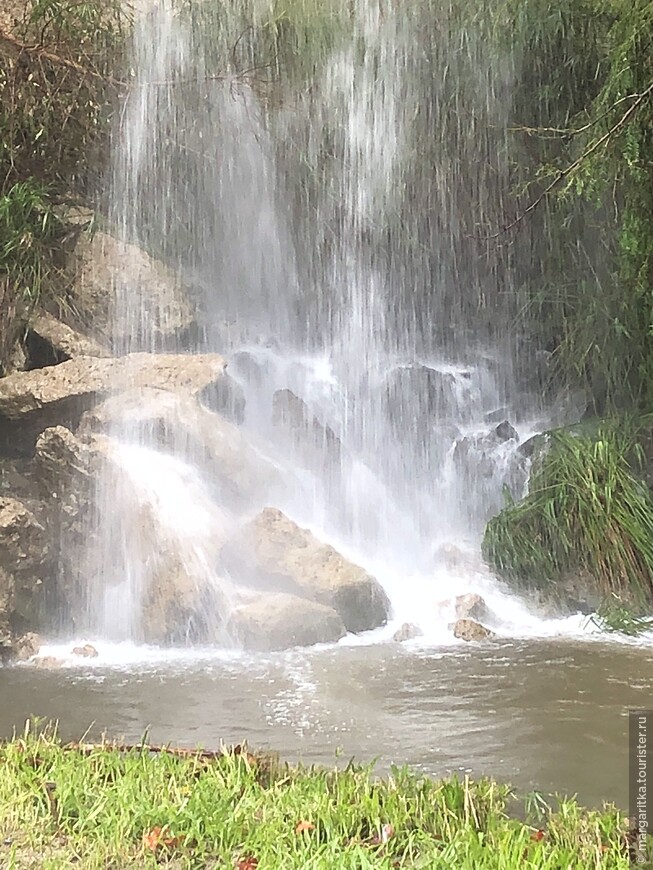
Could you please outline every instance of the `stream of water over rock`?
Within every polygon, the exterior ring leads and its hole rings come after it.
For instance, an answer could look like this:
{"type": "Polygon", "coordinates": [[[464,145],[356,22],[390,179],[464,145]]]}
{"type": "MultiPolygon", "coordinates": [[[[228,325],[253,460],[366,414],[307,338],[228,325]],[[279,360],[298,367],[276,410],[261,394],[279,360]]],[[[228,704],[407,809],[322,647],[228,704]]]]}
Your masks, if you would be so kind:
{"type": "MultiPolygon", "coordinates": [[[[395,622],[414,622],[431,638],[444,636],[449,616],[438,611],[437,602],[467,591],[482,592],[508,632],[537,633],[539,620],[497,584],[478,558],[485,520],[502,505],[504,484],[521,493],[529,466],[518,445],[548,422],[515,372],[516,345],[509,326],[514,300],[513,254],[477,238],[503,219],[513,153],[505,134],[519,56],[462,27],[452,6],[430,11],[437,25],[425,33],[418,6],[363,0],[351,5],[334,0],[327,43],[321,43],[310,9],[300,6],[286,27],[307,28],[308,71],[274,75],[273,10],[265,3],[184,6],[165,1],[138,19],[132,55],[133,84],[115,140],[110,212],[120,235],[160,257],[181,275],[183,302],[155,299],[129,277],[117,287],[116,350],[219,351],[227,360],[233,394],[227,409],[283,483],[272,491],[264,478],[235,509],[204,470],[198,479],[203,442],[189,449],[186,418],[183,451],[161,446],[155,426],[135,425],[129,414],[118,415],[111,428],[117,459],[104,483],[106,506],[99,531],[104,557],[89,630],[117,639],[139,637],[139,609],[146,586],[157,583],[151,554],[161,549],[161,534],[134,535],[133,493],[151,525],[166,528],[165,545],[184,570],[208,590],[203,606],[216,612],[238,599],[238,579],[218,575],[213,550],[225,524],[232,526],[271,502],[376,576],[389,594],[395,622]],[[193,322],[170,336],[179,303],[193,310],[193,322]]],[[[207,637],[217,644],[226,640],[218,617],[207,637]]]]}

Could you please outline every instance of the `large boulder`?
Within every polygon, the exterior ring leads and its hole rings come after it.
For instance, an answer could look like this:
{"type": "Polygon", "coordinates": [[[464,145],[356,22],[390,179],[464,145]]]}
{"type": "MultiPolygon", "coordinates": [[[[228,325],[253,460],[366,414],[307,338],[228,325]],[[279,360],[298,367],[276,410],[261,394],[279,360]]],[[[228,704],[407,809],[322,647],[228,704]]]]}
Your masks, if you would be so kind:
{"type": "Polygon", "coordinates": [[[227,363],[218,354],[196,355],[161,355],[138,353],[115,359],[105,358],[79,357],[48,368],[16,373],[0,380],[0,452],[9,455],[31,454],[37,435],[49,426],[64,425],[72,429],[77,425],[82,413],[106,397],[135,387],[160,389],[194,395],[199,394],[222,377],[227,363]]]}
{"type": "MultiPolygon", "coordinates": [[[[51,494],[46,506],[51,540],[55,541],[56,571],[45,592],[52,611],[67,614],[74,624],[81,626],[93,610],[99,615],[108,606],[103,597],[120,588],[126,577],[130,576],[135,639],[151,643],[176,643],[205,642],[212,639],[210,619],[221,617],[211,596],[212,570],[207,563],[215,563],[225,538],[220,536],[221,515],[217,507],[201,555],[197,554],[185,530],[172,527],[157,515],[156,499],[141,491],[139,481],[133,479],[123,462],[122,448],[117,442],[101,434],[75,435],[62,426],[46,429],[37,440],[33,465],[44,492],[51,494]]],[[[119,633],[127,615],[116,619],[115,629],[119,633]]]]}
{"type": "Polygon", "coordinates": [[[219,484],[222,498],[226,503],[238,507],[266,500],[282,484],[278,471],[236,426],[205,407],[193,397],[176,394],[161,389],[135,388],[110,398],[84,415],[80,424],[81,433],[122,433],[132,440],[152,445],[201,467],[206,478],[219,484]]]}
{"type": "Polygon", "coordinates": [[[301,528],[278,509],[268,507],[256,516],[225,549],[224,558],[233,576],[240,581],[297,595],[330,607],[339,613],[348,632],[360,632],[378,627],[387,621],[390,608],[388,599],[380,584],[360,567],[348,561],[332,547],[316,539],[309,530],[301,528]]]}
{"type": "Polygon", "coordinates": [[[340,616],[332,607],[289,594],[278,593],[274,594],[264,594],[255,600],[235,609],[229,622],[228,629],[235,642],[246,649],[254,651],[268,651],[315,644],[337,642],[347,632],[340,616]]]}
{"type": "Polygon", "coordinates": [[[43,593],[50,609],[74,615],[76,610],[84,610],[89,603],[89,579],[93,574],[94,566],[91,560],[93,548],[89,547],[89,538],[97,518],[97,483],[107,466],[109,453],[107,442],[100,437],[80,439],[62,425],[46,429],[37,439],[32,467],[41,489],[42,499],[41,515],[46,519],[53,558],[56,569],[49,578],[43,593]]]}
{"type": "Polygon", "coordinates": [[[71,293],[83,324],[105,341],[111,340],[119,350],[133,346],[135,324],[114,317],[114,309],[124,309],[121,300],[139,298],[142,308],[139,314],[140,323],[148,323],[148,331],[156,349],[164,349],[178,345],[180,337],[192,332],[196,325],[194,310],[180,279],[171,269],[136,246],[119,240],[103,232],[81,234],[74,253],[75,276],[71,293]]]}

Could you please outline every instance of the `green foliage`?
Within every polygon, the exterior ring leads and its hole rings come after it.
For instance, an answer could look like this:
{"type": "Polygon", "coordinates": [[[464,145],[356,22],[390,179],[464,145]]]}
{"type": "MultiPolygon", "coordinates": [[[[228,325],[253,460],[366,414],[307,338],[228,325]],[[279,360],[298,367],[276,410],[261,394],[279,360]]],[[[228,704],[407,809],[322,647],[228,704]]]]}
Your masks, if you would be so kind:
{"type": "Polygon", "coordinates": [[[652,0],[575,0],[571,3],[530,0],[525,3],[508,1],[519,35],[527,41],[526,64],[515,98],[516,134],[523,143],[526,160],[517,176],[523,181],[530,176],[525,203],[541,200],[539,208],[531,214],[535,239],[539,233],[547,244],[537,250],[542,273],[535,276],[524,271],[521,321],[541,345],[553,351],[552,373],[555,379],[586,385],[599,413],[622,408],[650,409],[653,405],[653,6],[652,0]]]}
{"type": "Polygon", "coordinates": [[[16,338],[16,331],[38,301],[45,284],[51,286],[61,264],[61,256],[58,243],[64,229],[62,223],[53,210],[45,189],[34,180],[14,184],[0,199],[0,364],[4,363],[16,338]]]}
{"type": "Polygon", "coordinates": [[[20,331],[42,294],[56,291],[64,261],[60,242],[66,231],[52,204],[68,198],[84,198],[92,194],[103,167],[115,90],[120,86],[113,76],[120,63],[125,24],[124,4],[116,0],[27,0],[22,5],[23,14],[13,24],[11,31],[0,30],[0,372],[6,369],[20,331]]]}
{"type": "Polygon", "coordinates": [[[84,193],[96,178],[100,167],[100,153],[107,140],[111,110],[111,98],[116,86],[112,73],[119,67],[125,23],[123,4],[114,0],[31,0],[22,19],[18,21],[10,34],[0,34],[0,185],[4,191],[8,185],[34,177],[44,184],[69,194],[73,191],[84,193]]]}
{"type": "Polygon", "coordinates": [[[484,557],[502,575],[523,586],[543,589],[555,599],[557,591],[564,600],[563,583],[568,576],[582,572],[594,586],[597,598],[626,602],[636,610],[649,609],[653,600],[653,500],[647,486],[633,475],[630,465],[640,458],[634,432],[603,427],[594,438],[578,437],[562,431],[551,433],[549,450],[535,462],[527,497],[508,506],[488,523],[483,544],[484,557]]]}
{"type": "Polygon", "coordinates": [[[630,637],[636,637],[653,629],[653,617],[636,615],[628,608],[623,606],[619,601],[606,599],[596,613],[590,616],[590,622],[604,632],[623,634],[630,637]]]}
{"type": "Polygon", "coordinates": [[[362,870],[366,868],[422,868],[428,870],[516,870],[527,866],[536,870],[627,870],[629,859],[625,820],[617,810],[585,811],[572,800],[561,801],[555,811],[546,807],[536,829],[507,815],[508,788],[488,780],[450,779],[436,782],[396,768],[386,780],[374,776],[371,768],[348,765],[346,771],[294,768],[241,751],[206,757],[193,753],[149,752],[147,748],[66,747],[50,736],[28,734],[0,746],[0,859],[7,868],[26,868],[37,855],[40,867],[58,868],[153,867],[163,864],[180,868],[236,868],[240,870],[362,870]]]}

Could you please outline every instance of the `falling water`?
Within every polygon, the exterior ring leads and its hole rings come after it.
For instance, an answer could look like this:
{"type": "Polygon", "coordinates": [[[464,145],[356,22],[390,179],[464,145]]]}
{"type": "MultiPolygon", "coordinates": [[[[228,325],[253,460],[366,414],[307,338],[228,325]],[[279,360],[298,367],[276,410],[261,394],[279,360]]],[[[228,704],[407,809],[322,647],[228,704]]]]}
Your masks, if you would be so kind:
{"type": "MultiPolygon", "coordinates": [[[[528,395],[514,376],[514,345],[509,327],[514,301],[514,252],[482,239],[505,220],[513,154],[506,132],[519,57],[484,31],[483,17],[467,25],[462,2],[335,1],[320,8],[300,2],[283,14],[265,0],[220,5],[163,1],[138,19],[134,40],[130,89],[115,142],[110,214],[118,235],[155,255],[178,274],[195,322],[177,333],[162,328],[171,314],[129,276],[116,287],[116,351],[220,352],[246,399],[237,434],[275,471],[274,503],[374,573],[389,591],[396,617],[434,626],[444,619],[433,603],[454,593],[482,590],[509,626],[534,622],[521,605],[502,591],[480,562],[479,545],[484,522],[501,504],[504,483],[518,493],[526,485],[527,465],[517,446],[542,424],[531,416],[528,395]]],[[[272,498],[265,476],[248,490],[247,503],[231,504],[201,460],[206,443],[187,431],[208,425],[179,414],[173,427],[176,435],[162,447],[151,426],[137,425],[128,413],[116,415],[111,432],[115,460],[104,486],[113,519],[103,521],[102,595],[92,619],[109,636],[143,637],[139,604],[157,578],[159,554],[173,552],[206,616],[198,634],[216,643],[223,640],[221,621],[210,616],[240,595],[230,578],[216,571],[216,547],[232,527],[272,498]],[[133,511],[147,513],[146,536],[133,511]]],[[[178,641],[193,640],[195,630],[181,606],[178,641]]]]}

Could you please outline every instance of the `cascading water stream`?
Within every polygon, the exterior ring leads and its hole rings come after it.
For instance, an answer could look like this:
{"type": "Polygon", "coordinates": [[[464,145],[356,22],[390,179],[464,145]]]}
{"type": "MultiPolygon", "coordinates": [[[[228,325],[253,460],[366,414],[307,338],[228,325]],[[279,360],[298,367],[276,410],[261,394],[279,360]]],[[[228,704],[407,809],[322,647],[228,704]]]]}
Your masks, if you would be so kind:
{"type": "MultiPolygon", "coordinates": [[[[246,399],[241,429],[286,482],[275,491],[275,504],[375,574],[389,592],[397,619],[418,622],[430,637],[441,636],[451,614],[436,603],[454,594],[478,590],[511,630],[537,630],[538,620],[496,585],[478,557],[482,524],[500,506],[505,482],[518,492],[526,484],[527,464],[517,444],[538,429],[514,377],[509,318],[513,272],[505,251],[481,245],[474,239],[502,213],[511,156],[504,134],[517,55],[506,56],[460,24],[457,4],[432,7],[430,33],[418,6],[372,0],[333,4],[333,16],[346,25],[326,50],[316,37],[309,79],[301,86],[261,83],[255,71],[275,66],[264,53],[274,11],[264,1],[220,9],[199,2],[193,11],[165,0],[138,20],[133,52],[133,83],[116,139],[111,197],[113,221],[121,237],[148,250],[179,272],[197,322],[166,349],[159,338],[169,312],[129,280],[117,289],[117,351],[220,352],[246,399]]],[[[115,519],[104,521],[100,603],[92,619],[95,629],[111,636],[141,638],[139,609],[150,585],[158,583],[158,556],[166,551],[205,598],[203,636],[217,644],[225,641],[222,622],[210,614],[243,597],[233,579],[216,572],[216,549],[228,529],[267,503],[271,493],[264,483],[249,490],[249,503],[233,507],[202,469],[202,437],[194,453],[187,435],[162,448],[155,432],[124,415],[116,417],[111,433],[116,459],[103,485],[115,519]],[[137,512],[146,512],[149,535],[135,534],[137,512]]],[[[194,628],[182,623],[175,641],[192,641],[194,628]]]]}

